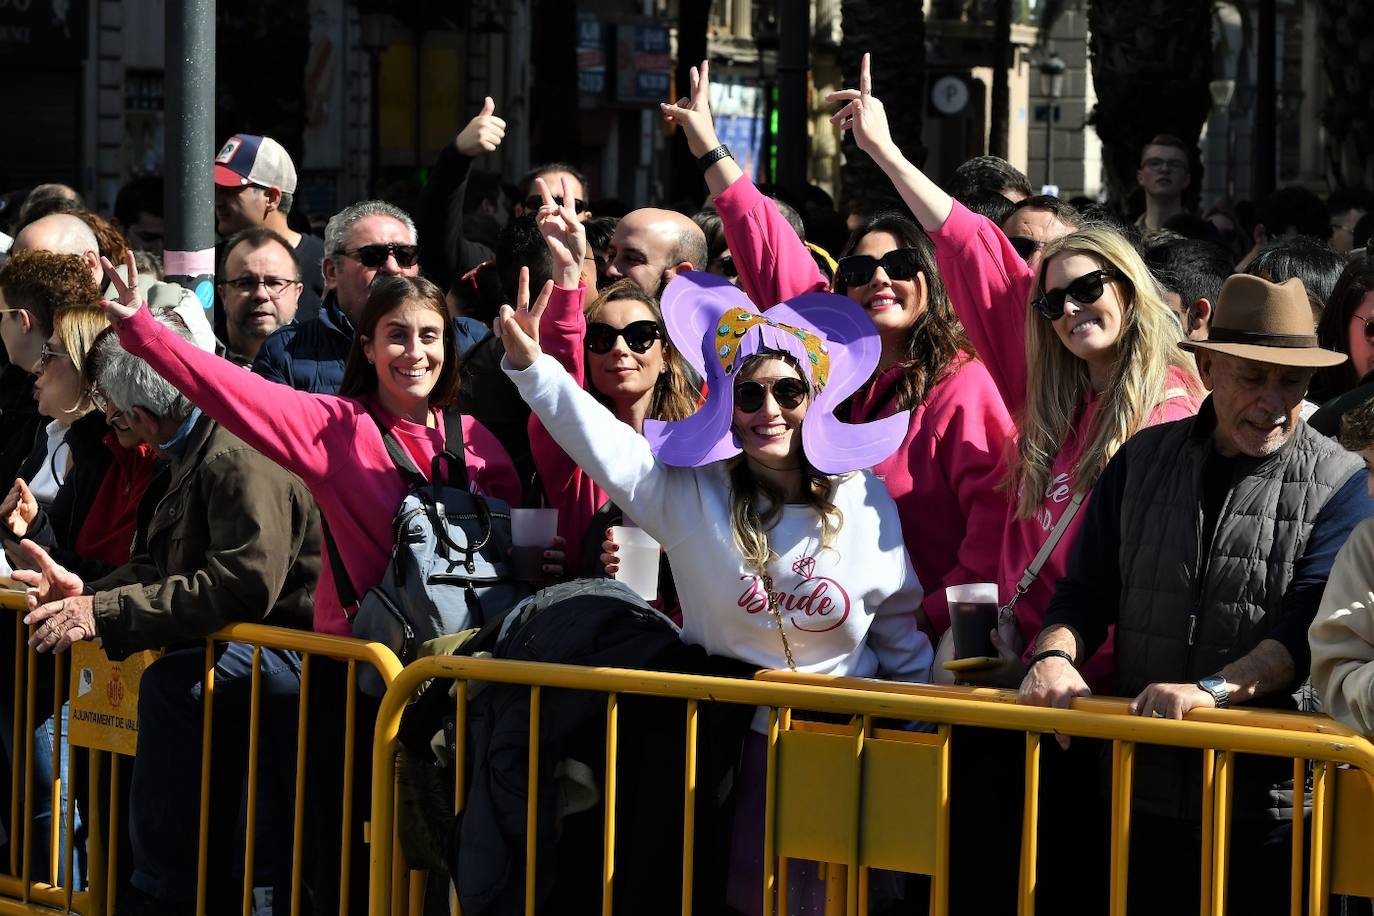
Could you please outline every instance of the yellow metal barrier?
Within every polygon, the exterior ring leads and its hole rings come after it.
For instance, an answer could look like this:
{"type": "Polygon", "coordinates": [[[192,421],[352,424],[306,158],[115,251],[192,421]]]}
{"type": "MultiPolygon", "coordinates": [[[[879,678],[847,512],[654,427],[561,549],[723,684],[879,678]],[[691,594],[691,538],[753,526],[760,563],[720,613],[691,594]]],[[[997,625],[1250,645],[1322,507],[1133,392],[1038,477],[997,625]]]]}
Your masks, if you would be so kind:
{"type": "MultiPolygon", "coordinates": [[[[62,706],[70,699],[68,655],[52,658],[52,709],[37,710],[40,657],[26,645],[31,631],[23,623],[23,595],[0,589],[0,607],[13,614],[4,627],[13,640],[13,696],[3,704],[11,769],[8,811],[9,840],[7,854],[0,858],[0,914],[69,912],[98,916],[113,912],[120,883],[119,851],[128,826],[121,819],[121,782],[132,763],[118,754],[74,746],[62,729],[62,706]],[[37,838],[33,815],[36,786],[34,732],[39,722],[52,717],[54,778],[47,794],[53,815],[45,850],[49,867],[38,875],[35,855],[37,838]],[[84,769],[88,782],[80,814],[86,820],[85,869],[76,868],[78,840],[74,837],[75,793],[62,780],[61,760],[73,778],[84,769]],[[86,881],[79,891],[71,877],[84,869],[86,881]]],[[[346,724],[341,805],[344,839],[340,863],[340,913],[348,913],[350,832],[365,831],[366,803],[356,812],[353,804],[358,666],[371,667],[387,685],[402,670],[391,650],[377,643],[255,624],[233,624],[206,640],[203,701],[202,761],[212,761],[215,644],[233,642],[253,647],[250,700],[242,913],[252,913],[256,804],[261,778],[258,762],[262,715],[260,659],[264,648],[299,652],[302,661],[300,689],[290,901],[274,901],[274,911],[282,916],[301,912],[303,883],[302,852],[305,843],[304,788],[308,781],[306,750],[312,662],[324,657],[346,665],[346,724]]],[[[210,766],[201,765],[201,803],[198,833],[196,913],[205,913],[210,830],[235,830],[235,825],[210,825],[208,793],[210,766]]]]}
{"type": "MultiPolygon", "coordinates": [[[[457,681],[458,753],[464,745],[468,681],[529,685],[532,735],[537,734],[543,693],[560,688],[606,693],[607,769],[602,778],[608,813],[614,810],[619,696],[636,695],[686,700],[685,850],[691,850],[697,716],[704,701],[770,708],[764,834],[763,913],[787,912],[784,862],[798,857],[827,863],[827,886],[834,890],[827,912],[866,913],[867,869],[882,868],[931,876],[931,914],[948,912],[950,726],[972,726],[1023,733],[1027,750],[1018,912],[1034,913],[1039,745],[1042,736],[1064,735],[1112,742],[1111,913],[1125,913],[1133,764],[1137,744],[1204,750],[1204,828],[1201,913],[1224,914],[1232,780],[1235,754],[1291,758],[1299,778],[1310,760],[1315,766],[1315,802],[1310,816],[1295,820],[1291,913],[1324,913],[1329,894],[1374,895],[1374,853],[1365,840],[1374,812],[1374,744],[1325,717],[1254,710],[1198,711],[1183,721],[1130,716],[1123,700],[1089,698],[1066,710],[1018,705],[1012,692],[890,683],[769,671],[753,681],[457,657],[417,660],[398,675],[379,708],[373,766],[373,830],[384,836],[395,829],[394,764],[400,715],[416,691],[432,677],[457,681]],[[875,728],[876,718],[934,723],[934,734],[875,728]],[[793,709],[849,717],[850,725],[787,721],[793,709]],[[1302,830],[1311,832],[1310,852],[1303,860],[1302,830]]],[[[402,870],[392,845],[371,845],[371,914],[395,913],[391,883],[402,870]]],[[[525,888],[534,881],[538,741],[530,743],[525,888]]],[[[609,814],[604,833],[603,913],[611,912],[616,825],[609,814]]],[[[463,810],[462,759],[455,761],[455,810],[463,810]]],[[[684,858],[684,888],[691,888],[691,855],[684,858]]],[[[682,913],[693,912],[690,890],[683,893],[682,913]]],[[[526,893],[526,913],[534,913],[534,895],[526,893]]]]}

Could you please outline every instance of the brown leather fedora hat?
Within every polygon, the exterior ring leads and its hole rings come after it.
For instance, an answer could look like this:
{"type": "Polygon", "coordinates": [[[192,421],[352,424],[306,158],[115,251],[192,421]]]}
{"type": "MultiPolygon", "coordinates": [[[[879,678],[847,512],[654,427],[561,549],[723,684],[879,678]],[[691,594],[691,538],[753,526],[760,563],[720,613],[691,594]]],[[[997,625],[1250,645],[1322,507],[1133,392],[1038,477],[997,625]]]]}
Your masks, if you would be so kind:
{"type": "Polygon", "coordinates": [[[1182,341],[1179,346],[1188,351],[1214,351],[1264,363],[1299,367],[1316,368],[1338,365],[1346,361],[1346,354],[1320,348],[1314,330],[1311,306],[1301,280],[1293,277],[1281,284],[1275,284],[1258,277],[1238,274],[1228,278],[1223,285],[1207,341],[1182,341]]]}

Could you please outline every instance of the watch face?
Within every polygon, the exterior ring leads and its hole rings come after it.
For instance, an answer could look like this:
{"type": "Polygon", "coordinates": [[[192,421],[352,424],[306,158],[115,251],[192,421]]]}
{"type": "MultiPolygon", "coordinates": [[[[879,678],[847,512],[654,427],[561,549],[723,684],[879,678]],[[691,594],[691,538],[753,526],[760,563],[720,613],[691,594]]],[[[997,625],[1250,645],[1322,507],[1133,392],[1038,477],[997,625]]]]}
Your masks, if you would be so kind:
{"type": "Polygon", "coordinates": [[[1209,691],[1215,691],[1224,688],[1225,681],[1223,677],[1219,675],[1214,675],[1203,678],[1199,683],[1202,688],[1209,691]]]}

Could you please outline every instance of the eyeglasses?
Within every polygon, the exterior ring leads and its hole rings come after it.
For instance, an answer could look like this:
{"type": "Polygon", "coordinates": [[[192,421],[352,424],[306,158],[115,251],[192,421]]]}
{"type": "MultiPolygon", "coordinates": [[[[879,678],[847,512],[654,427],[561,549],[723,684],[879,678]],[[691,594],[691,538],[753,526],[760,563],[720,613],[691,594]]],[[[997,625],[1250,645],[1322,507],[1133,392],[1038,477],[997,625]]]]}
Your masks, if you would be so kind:
{"type": "Polygon", "coordinates": [[[809,387],[803,379],[786,377],[766,382],[751,380],[738,381],[734,387],[734,398],[735,408],[745,413],[752,413],[761,409],[764,405],[766,393],[771,392],[776,403],[783,409],[794,409],[801,405],[809,393],[809,387]]]}
{"type": "Polygon", "coordinates": [[[392,243],[382,244],[366,244],[355,249],[340,250],[340,254],[353,257],[368,268],[380,268],[386,264],[388,257],[394,257],[399,267],[406,268],[412,267],[417,263],[419,250],[417,245],[392,243]]]}
{"type": "Polygon", "coordinates": [[[1063,317],[1065,298],[1072,298],[1075,303],[1086,305],[1097,301],[1104,293],[1105,281],[1122,279],[1121,275],[1115,268],[1103,268],[1080,276],[1062,288],[1057,288],[1041,294],[1033,303],[1034,308],[1047,320],[1054,321],[1063,317]]]}
{"type": "Polygon", "coordinates": [[[1366,318],[1355,315],[1351,317],[1362,322],[1364,327],[1364,335],[1367,341],[1374,344],[1374,317],[1366,318]]]}
{"type": "Polygon", "coordinates": [[[44,342],[40,351],[40,354],[35,367],[35,373],[42,370],[55,358],[61,358],[70,360],[70,356],[66,353],[52,348],[48,342],[44,342]]]}
{"type": "Polygon", "coordinates": [[[244,276],[233,280],[222,281],[222,285],[233,289],[243,296],[252,295],[260,285],[266,288],[269,296],[275,299],[284,294],[289,287],[300,282],[300,280],[271,277],[259,279],[248,276],[244,276]]]}
{"type": "Polygon", "coordinates": [[[1029,261],[1034,254],[1045,247],[1045,242],[1021,236],[1009,236],[1008,241],[1019,256],[1024,260],[1029,261]]]}
{"type": "Polygon", "coordinates": [[[717,266],[721,275],[727,278],[732,279],[738,277],[738,271],[732,255],[723,255],[715,260],[714,264],[717,266]]]}
{"type": "Polygon", "coordinates": [[[921,271],[919,252],[912,248],[900,248],[886,253],[881,259],[866,255],[854,255],[842,258],[838,262],[835,278],[836,293],[844,293],[849,287],[867,285],[880,265],[890,280],[910,280],[921,271]]]}
{"type": "Polygon", "coordinates": [[[1142,167],[1156,171],[1187,171],[1188,165],[1185,160],[1175,158],[1167,159],[1152,157],[1147,159],[1142,163],[1142,167]]]}
{"type": "Polygon", "coordinates": [[[93,386],[87,389],[86,395],[100,412],[108,416],[113,408],[116,417],[125,412],[119,409],[104,391],[93,386]]]}
{"type": "MultiPolygon", "coordinates": [[[[526,208],[531,211],[538,211],[544,204],[543,196],[538,195],[532,195],[526,198],[525,203],[526,208]]],[[[587,210],[587,204],[582,199],[574,199],[574,212],[580,214],[587,210]]],[[[560,195],[551,196],[553,203],[560,207],[563,206],[564,198],[560,195]]]]}
{"type": "Polygon", "coordinates": [[[628,348],[635,353],[642,354],[648,351],[654,343],[662,338],[662,330],[656,320],[639,320],[620,328],[599,322],[588,323],[585,338],[585,345],[588,350],[597,355],[603,355],[610,352],[618,338],[623,338],[628,348]]]}

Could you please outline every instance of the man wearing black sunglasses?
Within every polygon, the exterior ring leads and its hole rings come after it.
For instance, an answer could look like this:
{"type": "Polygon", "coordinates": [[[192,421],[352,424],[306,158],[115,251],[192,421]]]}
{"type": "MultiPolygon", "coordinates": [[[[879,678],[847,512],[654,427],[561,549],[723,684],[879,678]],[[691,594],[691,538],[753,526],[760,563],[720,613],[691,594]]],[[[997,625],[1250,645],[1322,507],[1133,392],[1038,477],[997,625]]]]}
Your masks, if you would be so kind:
{"type": "Polygon", "coordinates": [[[1011,245],[1033,271],[1038,272],[1046,244],[1073,232],[1081,223],[1081,218],[1076,209],[1059,198],[1043,195],[1036,195],[1024,199],[1015,204],[1011,213],[1005,220],[1001,227],[1011,245]]]}

